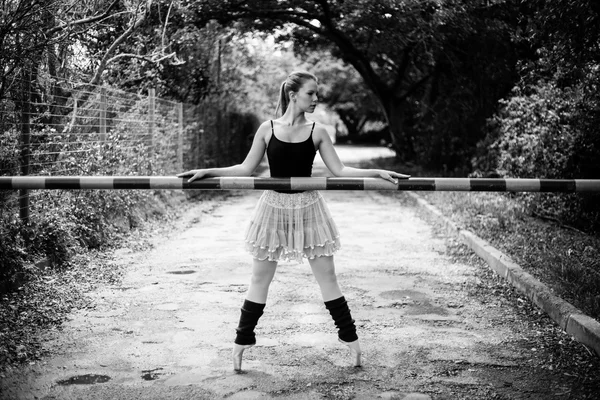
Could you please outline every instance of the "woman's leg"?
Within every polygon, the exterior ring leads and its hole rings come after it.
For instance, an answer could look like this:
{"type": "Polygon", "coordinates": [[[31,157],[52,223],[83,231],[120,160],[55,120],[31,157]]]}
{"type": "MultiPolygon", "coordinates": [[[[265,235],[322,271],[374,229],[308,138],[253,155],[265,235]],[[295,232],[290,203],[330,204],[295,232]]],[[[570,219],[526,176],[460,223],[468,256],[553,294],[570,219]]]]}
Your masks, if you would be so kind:
{"type": "Polygon", "coordinates": [[[338,329],[338,334],[339,340],[350,348],[353,354],[354,360],[354,366],[361,366],[361,351],[355,326],[348,306],[339,286],[335,272],[335,268],[333,260],[333,256],[322,256],[309,260],[313,273],[319,285],[326,308],[328,309],[338,329]]]}
{"type": "Polygon", "coordinates": [[[337,280],[333,258],[333,256],[322,256],[309,259],[309,263],[322,293],[323,300],[325,302],[339,298],[343,296],[337,280]]]}
{"type": "Polygon", "coordinates": [[[277,263],[276,261],[262,260],[253,259],[253,264],[252,275],[250,285],[246,297],[246,299],[256,303],[265,304],[267,299],[269,287],[276,271],[277,263]]]}
{"type": "Polygon", "coordinates": [[[277,262],[265,260],[264,261],[254,260],[251,281],[245,300],[241,309],[241,314],[238,326],[236,329],[236,337],[233,350],[233,358],[234,370],[241,371],[242,356],[245,349],[253,346],[256,342],[254,330],[260,317],[262,316],[266,301],[270,284],[274,276],[276,270],[277,262]]]}

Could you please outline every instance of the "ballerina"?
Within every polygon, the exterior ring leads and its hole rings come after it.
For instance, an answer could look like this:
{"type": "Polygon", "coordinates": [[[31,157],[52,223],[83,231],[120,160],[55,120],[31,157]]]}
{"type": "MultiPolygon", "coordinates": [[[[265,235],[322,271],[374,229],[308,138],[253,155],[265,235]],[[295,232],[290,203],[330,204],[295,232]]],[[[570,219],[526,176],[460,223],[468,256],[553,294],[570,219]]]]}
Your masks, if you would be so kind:
{"type": "MultiPolygon", "coordinates": [[[[269,289],[279,260],[296,260],[300,263],[307,259],[320,288],[325,306],[331,315],[338,330],[338,340],[350,348],[353,366],[358,367],[362,365],[360,343],[348,304],[340,288],[335,271],[334,254],[340,247],[339,232],[322,196],[318,191],[266,190],[262,195],[255,209],[246,232],[245,241],[246,250],[253,256],[252,278],[241,311],[232,353],[234,371],[241,371],[244,351],[256,344],[255,328],[264,311],[269,289]]],[[[312,167],[317,150],[332,175],[339,177],[378,177],[396,184],[398,179],[406,179],[411,176],[387,170],[346,167],[340,160],[324,125],[308,120],[305,114],[314,112],[318,99],[318,78],[312,74],[302,71],[291,73],[281,85],[278,108],[282,114],[279,118],[263,122],[255,134],[252,145],[246,158],[241,164],[223,168],[195,169],[180,173],[179,177],[190,177],[189,182],[207,177],[230,176],[250,176],[258,166],[266,150],[271,177],[311,177],[312,167]]]]}

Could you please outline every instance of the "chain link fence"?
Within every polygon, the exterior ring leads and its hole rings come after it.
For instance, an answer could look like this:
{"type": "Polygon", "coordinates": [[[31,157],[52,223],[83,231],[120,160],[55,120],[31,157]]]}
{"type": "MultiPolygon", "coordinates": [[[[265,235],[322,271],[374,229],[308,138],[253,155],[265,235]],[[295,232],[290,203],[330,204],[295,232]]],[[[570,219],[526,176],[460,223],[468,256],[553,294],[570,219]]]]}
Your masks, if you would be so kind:
{"type": "MultiPolygon", "coordinates": [[[[3,93],[7,94],[0,102],[0,175],[34,175],[57,176],[92,175],[170,175],[192,168],[230,165],[241,161],[249,148],[251,137],[258,125],[255,117],[235,111],[233,100],[224,95],[207,97],[200,105],[181,103],[156,97],[153,89],[143,94],[127,92],[108,86],[91,86],[50,76],[38,76],[33,79],[19,79],[5,85],[3,93]]],[[[18,193],[2,192],[0,196],[1,212],[6,216],[18,209],[21,219],[29,220],[30,202],[45,201],[47,196],[71,196],[67,194],[23,190],[18,193]]]]}

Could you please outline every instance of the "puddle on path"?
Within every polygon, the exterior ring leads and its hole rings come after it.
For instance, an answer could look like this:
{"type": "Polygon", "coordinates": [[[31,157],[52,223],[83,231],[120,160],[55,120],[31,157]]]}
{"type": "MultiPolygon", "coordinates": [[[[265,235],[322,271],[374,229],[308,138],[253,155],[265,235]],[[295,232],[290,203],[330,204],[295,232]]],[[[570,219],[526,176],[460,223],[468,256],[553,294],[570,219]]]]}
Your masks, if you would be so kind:
{"type": "Polygon", "coordinates": [[[156,369],[148,370],[142,370],[142,373],[141,378],[144,380],[148,381],[155,380],[159,379],[161,375],[165,375],[164,374],[163,372],[158,372],[163,370],[163,368],[154,368],[156,369]]]}
{"type": "Polygon", "coordinates": [[[196,271],[194,270],[174,270],[172,271],[168,271],[165,273],[169,274],[180,275],[184,275],[196,273],[196,271]]]}
{"type": "Polygon", "coordinates": [[[416,305],[411,306],[406,312],[406,315],[414,315],[412,316],[421,315],[428,315],[430,314],[442,316],[448,316],[449,314],[448,310],[443,307],[434,305],[428,302],[423,302],[423,303],[416,305]]]}
{"type": "Polygon", "coordinates": [[[67,385],[86,384],[90,384],[103,383],[108,382],[111,378],[106,375],[88,374],[80,375],[71,377],[67,379],[57,381],[58,385],[66,386],[67,385]]]}
{"type": "Polygon", "coordinates": [[[429,296],[425,293],[408,289],[410,290],[393,290],[380,293],[380,297],[385,299],[400,300],[387,305],[388,307],[401,308],[405,308],[405,315],[422,315],[433,314],[443,316],[449,315],[447,308],[432,304],[429,296]]]}

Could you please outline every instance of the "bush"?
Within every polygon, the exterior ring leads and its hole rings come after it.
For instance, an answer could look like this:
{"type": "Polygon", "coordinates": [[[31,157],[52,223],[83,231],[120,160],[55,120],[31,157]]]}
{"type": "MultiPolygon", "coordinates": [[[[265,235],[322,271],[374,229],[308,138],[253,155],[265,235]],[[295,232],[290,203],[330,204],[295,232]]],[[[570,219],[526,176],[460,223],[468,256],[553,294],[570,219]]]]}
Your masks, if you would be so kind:
{"type": "Polygon", "coordinates": [[[0,268],[0,293],[15,290],[27,277],[27,270],[22,267],[30,260],[30,256],[26,253],[26,247],[21,235],[22,225],[17,221],[10,221],[2,220],[0,223],[0,264],[3,268],[0,268]]]}
{"type": "MultiPolygon", "coordinates": [[[[477,155],[473,160],[476,177],[494,172],[503,177],[559,179],[600,179],[600,169],[597,161],[600,157],[600,140],[594,128],[600,125],[600,112],[583,87],[562,89],[551,83],[540,83],[525,92],[521,89],[515,89],[511,98],[501,102],[502,107],[498,114],[488,122],[489,133],[486,139],[479,144],[477,155]]],[[[580,193],[572,194],[550,193],[526,193],[518,194],[533,213],[551,217],[588,231],[600,232],[600,196],[596,194],[580,193]]]]}
{"type": "MultiPolygon", "coordinates": [[[[87,190],[74,191],[52,190],[30,191],[30,224],[24,225],[18,217],[18,198],[15,191],[0,191],[0,264],[3,268],[0,274],[0,293],[13,290],[29,278],[34,262],[46,258],[51,267],[61,269],[69,266],[74,255],[86,250],[99,249],[113,245],[120,235],[139,225],[154,204],[159,203],[153,191],[87,190]]],[[[149,163],[147,150],[141,144],[131,145],[128,133],[119,127],[108,133],[106,141],[93,144],[84,152],[62,151],[61,145],[67,140],[58,135],[46,135],[47,127],[32,132],[36,142],[36,153],[32,154],[33,174],[47,175],[64,171],[76,171],[83,175],[108,175],[145,174],[149,163]]],[[[19,131],[4,131],[1,138],[0,158],[3,174],[18,175],[18,153],[19,131]]]]}
{"type": "Polygon", "coordinates": [[[51,213],[37,215],[39,219],[35,221],[31,227],[29,235],[30,252],[38,254],[47,258],[51,265],[56,266],[63,266],[71,257],[76,251],[78,244],[76,239],[73,234],[76,223],[71,217],[63,215],[51,213]]]}

